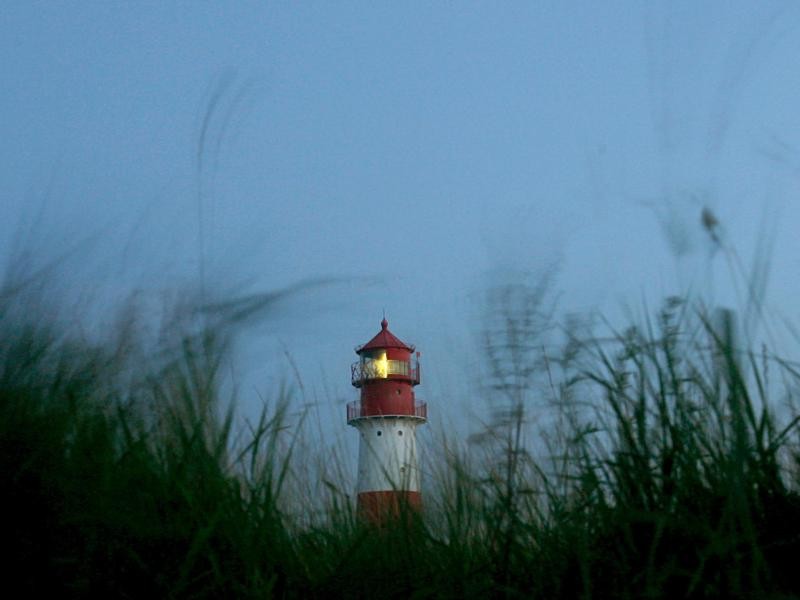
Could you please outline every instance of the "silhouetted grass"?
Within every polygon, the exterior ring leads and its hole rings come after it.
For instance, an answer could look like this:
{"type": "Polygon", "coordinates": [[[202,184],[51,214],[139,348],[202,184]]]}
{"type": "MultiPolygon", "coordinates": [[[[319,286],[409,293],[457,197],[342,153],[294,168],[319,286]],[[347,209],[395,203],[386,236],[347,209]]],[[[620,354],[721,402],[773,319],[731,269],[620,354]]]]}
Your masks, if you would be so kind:
{"type": "Polygon", "coordinates": [[[128,310],[107,340],[88,340],[61,319],[30,308],[30,297],[7,285],[0,297],[0,470],[8,577],[32,594],[117,597],[513,597],[572,598],[787,597],[800,594],[794,566],[800,547],[800,505],[796,416],[774,411],[779,403],[792,406],[799,372],[792,364],[738,347],[729,327],[718,327],[701,311],[673,299],[649,322],[599,341],[590,337],[539,363],[549,374],[545,388],[530,387],[523,402],[548,401],[552,415],[547,452],[531,450],[518,434],[526,418],[522,399],[488,435],[500,443],[472,447],[451,438],[428,450],[439,457],[426,480],[426,512],[377,529],[359,523],[339,481],[326,482],[331,491],[320,514],[295,484],[293,453],[305,429],[290,419],[288,394],[270,400],[258,420],[243,431],[236,431],[232,401],[221,396],[220,373],[234,324],[218,316],[211,322],[202,312],[183,307],[164,323],[155,343],[138,339],[136,318],[128,310]]]}

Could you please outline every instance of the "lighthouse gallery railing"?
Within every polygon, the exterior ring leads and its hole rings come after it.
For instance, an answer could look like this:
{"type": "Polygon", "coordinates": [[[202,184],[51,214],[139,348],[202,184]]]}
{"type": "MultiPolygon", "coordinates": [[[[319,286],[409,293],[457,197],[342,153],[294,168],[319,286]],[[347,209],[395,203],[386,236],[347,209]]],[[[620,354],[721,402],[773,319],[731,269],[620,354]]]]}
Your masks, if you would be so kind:
{"type": "Polygon", "coordinates": [[[397,376],[410,379],[415,384],[420,384],[420,372],[419,361],[391,360],[380,360],[368,359],[366,360],[357,361],[351,365],[351,378],[353,386],[360,387],[366,380],[391,378],[391,376],[397,376]]]}
{"type": "Polygon", "coordinates": [[[385,414],[377,413],[373,410],[369,410],[358,401],[352,401],[347,404],[347,419],[348,423],[358,419],[372,417],[409,417],[423,420],[427,420],[427,403],[422,401],[415,402],[413,413],[393,414],[385,414]]]}

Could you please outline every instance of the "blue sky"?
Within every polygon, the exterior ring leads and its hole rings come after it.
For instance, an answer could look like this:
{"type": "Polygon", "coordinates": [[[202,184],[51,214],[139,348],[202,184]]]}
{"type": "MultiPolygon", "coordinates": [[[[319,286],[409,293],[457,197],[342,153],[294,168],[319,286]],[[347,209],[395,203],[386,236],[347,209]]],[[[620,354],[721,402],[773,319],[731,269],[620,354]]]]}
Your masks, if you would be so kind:
{"type": "Polygon", "coordinates": [[[319,277],[336,282],[283,304],[248,336],[236,368],[246,409],[288,377],[287,352],[300,367],[307,396],[344,423],[343,403],[356,396],[348,381],[353,347],[376,334],[384,309],[395,334],[422,350],[426,381],[420,392],[445,415],[464,410],[460,401],[473,398],[483,291],[498,280],[529,278],[550,265],[558,265],[558,314],[593,310],[613,318],[689,288],[719,304],[737,304],[728,261],[713,252],[699,219],[704,205],[717,214],[725,240],[748,268],[759,243],[772,253],[767,299],[773,312],[796,323],[800,281],[797,233],[800,172],[800,9],[790,2],[587,2],[443,3],[4,3],[0,20],[3,89],[0,93],[0,252],[8,256],[15,237],[53,257],[82,245],[65,267],[72,288],[92,297],[125,297],[133,288],[151,297],[199,279],[213,291],[260,292],[319,277]]]}

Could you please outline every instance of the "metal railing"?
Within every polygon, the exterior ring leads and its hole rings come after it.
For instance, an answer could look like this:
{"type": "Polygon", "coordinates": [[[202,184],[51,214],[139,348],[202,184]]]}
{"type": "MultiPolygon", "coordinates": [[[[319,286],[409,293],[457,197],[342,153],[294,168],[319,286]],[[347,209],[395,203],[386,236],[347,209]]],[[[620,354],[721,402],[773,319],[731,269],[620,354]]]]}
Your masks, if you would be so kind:
{"type": "Polygon", "coordinates": [[[351,383],[356,387],[360,387],[368,380],[395,378],[408,379],[415,385],[420,384],[420,369],[418,360],[407,361],[399,360],[389,360],[381,361],[368,359],[366,360],[357,361],[351,365],[351,383]]]}
{"type": "Polygon", "coordinates": [[[367,418],[380,418],[399,417],[419,419],[423,421],[427,421],[427,403],[423,401],[416,401],[413,408],[413,412],[385,414],[368,409],[358,400],[347,403],[347,422],[350,423],[356,420],[367,418]]]}

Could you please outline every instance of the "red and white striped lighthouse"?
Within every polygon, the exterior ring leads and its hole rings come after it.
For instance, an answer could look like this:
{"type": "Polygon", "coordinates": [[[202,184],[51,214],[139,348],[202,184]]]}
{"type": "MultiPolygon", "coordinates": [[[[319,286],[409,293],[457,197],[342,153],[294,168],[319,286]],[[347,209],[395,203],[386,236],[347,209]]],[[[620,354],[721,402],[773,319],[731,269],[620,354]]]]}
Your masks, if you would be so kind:
{"type": "Polygon", "coordinates": [[[367,343],[356,348],[359,359],[351,368],[353,386],[360,389],[360,400],[347,404],[347,423],[358,429],[360,436],[357,493],[358,514],[367,520],[379,522],[398,514],[404,506],[416,510],[421,509],[420,474],[417,458],[416,427],[426,422],[427,408],[426,403],[415,401],[414,386],[420,384],[419,353],[414,354],[414,348],[401,341],[388,330],[388,323],[384,317],[381,323],[381,331],[367,343]]]}

